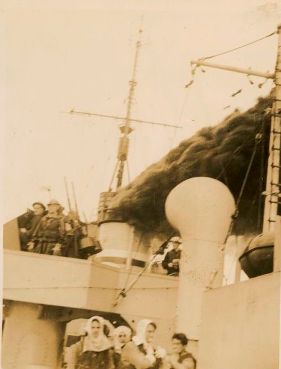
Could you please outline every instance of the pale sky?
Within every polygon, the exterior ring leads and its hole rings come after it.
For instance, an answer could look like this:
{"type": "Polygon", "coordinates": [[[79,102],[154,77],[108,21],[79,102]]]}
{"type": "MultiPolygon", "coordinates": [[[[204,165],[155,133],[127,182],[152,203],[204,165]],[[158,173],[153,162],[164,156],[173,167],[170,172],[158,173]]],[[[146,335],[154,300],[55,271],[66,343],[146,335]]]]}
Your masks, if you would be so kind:
{"type": "MultiPolygon", "coordinates": [[[[1,55],[2,65],[0,77],[2,82],[3,109],[0,113],[2,120],[2,153],[3,217],[5,221],[21,213],[35,201],[48,202],[48,194],[44,187],[51,187],[52,197],[58,199],[67,207],[64,186],[64,177],[75,184],[80,212],[84,212],[90,221],[95,218],[99,193],[107,190],[115,166],[119,135],[118,122],[110,119],[68,115],[63,113],[73,108],[97,113],[124,116],[126,111],[126,100],[128,93],[128,82],[131,76],[135,43],[142,16],[143,41],[137,71],[137,86],[132,112],[134,118],[184,125],[180,130],[155,126],[135,124],[130,143],[129,161],[130,173],[132,179],[149,165],[158,160],[182,140],[189,137],[202,127],[215,124],[237,107],[244,110],[254,104],[258,96],[266,96],[273,85],[269,80],[260,90],[257,86],[263,79],[252,77],[256,85],[251,85],[245,75],[204,68],[207,73],[197,72],[193,86],[187,89],[183,88],[190,79],[190,60],[220,52],[249,42],[275,31],[280,19],[280,3],[274,0],[230,1],[223,0],[149,1],[132,0],[128,1],[8,1],[2,1],[1,44],[1,55]],[[230,95],[242,88],[242,92],[234,98],[230,95]]],[[[274,36],[256,44],[227,55],[216,58],[212,62],[255,69],[263,72],[274,70],[278,37],[274,36]]]]}

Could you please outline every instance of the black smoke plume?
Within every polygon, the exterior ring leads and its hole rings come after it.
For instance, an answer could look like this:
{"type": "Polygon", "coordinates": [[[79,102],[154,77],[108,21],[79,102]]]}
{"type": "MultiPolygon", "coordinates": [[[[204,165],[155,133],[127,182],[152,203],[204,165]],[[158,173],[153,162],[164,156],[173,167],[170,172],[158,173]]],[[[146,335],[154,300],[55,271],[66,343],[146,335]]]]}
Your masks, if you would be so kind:
{"type": "Polygon", "coordinates": [[[227,185],[237,201],[257,139],[261,138],[256,145],[257,149],[239,206],[239,214],[234,224],[233,234],[258,233],[261,228],[263,208],[263,198],[261,194],[265,188],[265,177],[268,153],[268,146],[270,126],[270,108],[273,101],[269,98],[260,98],[254,107],[243,113],[236,111],[216,126],[202,129],[192,137],[182,142],[174,149],[169,152],[163,159],[149,167],[143,172],[130,184],[118,192],[113,199],[110,207],[113,208],[113,214],[134,225],[141,231],[148,232],[155,232],[170,234],[172,230],[165,217],[164,205],[167,195],[179,183],[189,178],[199,176],[206,176],[218,179],[227,185]]]}

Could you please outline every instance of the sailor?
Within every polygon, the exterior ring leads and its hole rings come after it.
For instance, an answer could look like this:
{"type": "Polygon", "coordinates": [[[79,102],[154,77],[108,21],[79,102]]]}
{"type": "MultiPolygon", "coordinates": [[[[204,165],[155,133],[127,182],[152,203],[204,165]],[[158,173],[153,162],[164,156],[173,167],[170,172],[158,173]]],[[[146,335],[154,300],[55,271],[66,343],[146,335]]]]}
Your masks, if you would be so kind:
{"type": "Polygon", "coordinates": [[[113,352],[112,343],[109,338],[105,335],[104,331],[106,326],[106,322],[101,316],[94,316],[88,320],[85,329],[86,335],[81,338],[81,340],[70,347],[67,356],[67,369],[114,369],[113,352]]]}
{"type": "Polygon", "coordinates": [[[192,354],[187,351],[186,348],[188,341],[187,336],[183,333],[175,333],[172,337],[172,352],[166,356],[165,360],[168,365],[168,368],[173,369],[196,369],[196,361],[192,354]]]}
{"type": "Polygon", "coordinates": [[[40,222],[41,218],[46,214],[46,209],[44,205],[40,202],[35,202],[32,204],[33,210],[29,210],[24,214],[18,217],[18,223],[20,236],[21,248],[22,250],[26,251],[28,247],[27,245],[28,243],[31,239],[34,232],[40,222]]]}
{"type": "Polygon", "coordinates": [[[165,257],[162,263],[163,268],[167,270],[167,274],[169,275],[178,276],[179,274],[179,265],[181,254],[180,246],[182,242],[181,243],[181,239],[177,236],[175,236],[170,239],[169,244],[173,245],[172,246],[172,249],[166,253],[165,257]]]}
{"type": "Polygon", "coordinates": [[[63,208],[57,200],[51,200],[48,204],[48,211],[46,215],[42,218],[36,230],[34,231],[31,242],[29,242],[28,246],[28,250],[34,252],[43,254],[56,255],[60,256],[64,254],[65,250],[66,238],[67,234],[70,230],[70,225],[66,222],[65,217],[63,213],[63,208]]]}
{"type": "Polygon", "coordinates": [[[78,213],[72,210],[71,209],[65,218],[65,220],[67,225],[68,231],[66,235],[66,239],[65,256],[72,257],[76,257],[76,258],[80,257],[79,252],[79,242],[83,235],[83,230],[81,221],[80,221],[78,213]]]}
{"type": "Polygon", "coordinates": [[[163,360],[166,354],[165,350],[159,346],[156,346],[153,344],[155,332],[157,328],[156,324],[152,320],[144,319],[138,322],[136,330],[136,334],[133,338],[133,340],[129,342],[123,347],[121,355],[121,368],[123,369],[127,368],[142,369],[157,369],[161,367],[163,363],[163,360]]]}

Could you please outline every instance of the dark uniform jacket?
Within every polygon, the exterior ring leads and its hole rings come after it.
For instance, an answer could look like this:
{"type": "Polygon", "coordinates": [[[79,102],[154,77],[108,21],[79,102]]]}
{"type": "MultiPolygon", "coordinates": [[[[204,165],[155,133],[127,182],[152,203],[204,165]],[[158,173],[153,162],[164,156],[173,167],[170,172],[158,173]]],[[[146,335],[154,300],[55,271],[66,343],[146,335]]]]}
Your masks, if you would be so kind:
{"type": "MultiPolygon", "coordinates": [[[[49,254],[53,255],[53,250],[56,244],[60,244],[63,250],[66,240],[65,221],[65,217],[62,215],[52,215],[46,214],[41,220],[39,225],[36,231],[34,235],[33,233],[32,241],[35,242],[35,247],[34,251],[38,253],[49,254]]],[[[60,253],[62,255],[62,249],[60,253]]]]}
{"type": "Polygon", "coordinates": [[[177,249],[178,250],[173,249],[166,253],[164,260],[163,259],[162,264],[163,268],[167,270],[167,274],[170,275],[178,275],[179,271],[179,266],[178,264],[174,264],[171,268],[168,264],[173,263],[173,260],[178,259],[180,259],[181,255],[181,250],[177,249]]]}
{"type": "Polygon", "coordinates": [[[18,217],[18,225],[19,229],[23,228],[26,229],[26,232],[20,232],[20,236],[21,248],[23,250],[27,250],[27,244],[32,238],[34,233],[35,233],[44,214],[39,215],[35,215],[33,211],[29,211],[24,214],[18,217]]]}

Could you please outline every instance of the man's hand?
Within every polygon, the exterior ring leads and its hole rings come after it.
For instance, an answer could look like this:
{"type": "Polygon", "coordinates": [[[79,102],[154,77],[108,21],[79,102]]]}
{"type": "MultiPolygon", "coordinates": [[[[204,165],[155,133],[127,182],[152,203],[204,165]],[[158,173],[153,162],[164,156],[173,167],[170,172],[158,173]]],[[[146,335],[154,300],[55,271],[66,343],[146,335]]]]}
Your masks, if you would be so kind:
{"type": "Polygon", "coordinates": [[[159,346],[158,346],[155,352],[155,357],[159,359],[163,359],[166,355],[166,350],[163,348],[159,346]]]}
{"type": "Polygon", "coordinates": [[[35,245],[34,242],[31,241],[27,243],[27,249],[28,251],[32,251],[33,250],[35,245]]]}
{"type": "Polygon", "coordinates": [[[62,245],[58,243],[56,243],[53,249],[53,255],[59,255],[60,257],[61,253],[62,245]]]}

